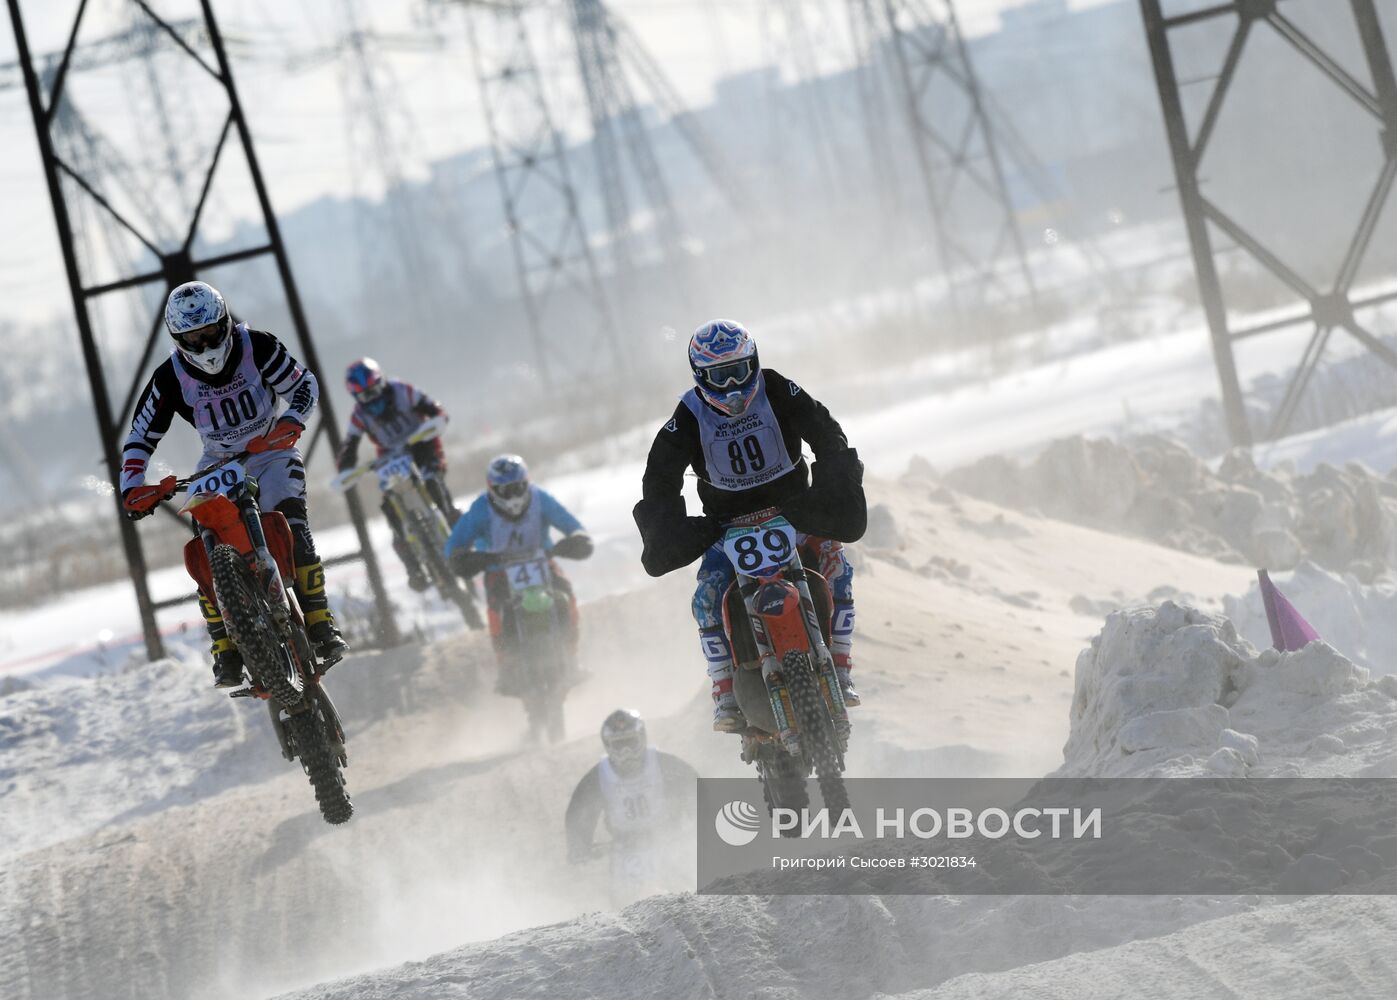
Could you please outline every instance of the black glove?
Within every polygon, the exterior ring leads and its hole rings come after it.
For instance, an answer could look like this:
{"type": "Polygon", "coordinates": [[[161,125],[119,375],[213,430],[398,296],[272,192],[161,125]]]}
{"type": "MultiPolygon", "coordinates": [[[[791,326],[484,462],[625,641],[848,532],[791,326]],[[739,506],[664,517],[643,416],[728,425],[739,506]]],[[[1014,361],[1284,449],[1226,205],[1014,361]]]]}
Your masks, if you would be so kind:
{"type": "Polygon", "coordinates": [[[495,556],[491,553],[465,549],[458,549],[451,554],[449,561],[452,571],[463,578],[468,579],[488,569],[495,560],[495,556]]]}
{"type": "Polygon", "coordinates": [[[683,497],[674,497],[661,500],[641,500],[632,511],[643,541],[642,564],[649,575],[658,577],[689,564],[701,556],[722,535],[722,526],[716,519],[708,516],[688,517],[683,497]]]}
{"type": "Polygon", "coordinates": [[[782,512],[796,529],[806,533],[847,543],[858,541],[864,534],[867,524],[867,505],[862,485],[863,467],[855,449],[848,449],[821,459],[812,466],[812,486],[795,499],[783,504],[782,512]]]}
{"type": "Polygon", "coordinates": [[[582,531],[578,531],[559,540],[553,547],[550,554],[557,557],[566,559],[583,560],[588,558],[594,553],[594,544],[588,534],[582,531]]]}

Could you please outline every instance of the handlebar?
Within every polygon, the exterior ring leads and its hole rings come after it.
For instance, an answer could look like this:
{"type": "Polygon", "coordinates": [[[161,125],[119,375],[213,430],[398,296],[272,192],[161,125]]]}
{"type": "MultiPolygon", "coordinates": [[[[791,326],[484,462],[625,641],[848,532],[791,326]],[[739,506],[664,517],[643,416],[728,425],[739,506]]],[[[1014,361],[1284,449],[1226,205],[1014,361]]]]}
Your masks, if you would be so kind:
{"type": "Polygon", "coordinates": [[[330,488],[337,492],[344,492],[364,475],[379,468],[384,463],[402,454],[406,454],[408,448],[439,437],[447,425],[446,416],[438,416],[424,422],[400,447],[390,450],[368,462],[353,468],[338,472],[329,483],[330,488]]]}
{"type": "Polygon", "coordinates": [[[772,519],[780,515],[782,511],[780,507],[769,507],[761,510],[727,519],[719,519],[720,526],[725,529],[733,527],[748,527],[759,524],[772,519]]]}

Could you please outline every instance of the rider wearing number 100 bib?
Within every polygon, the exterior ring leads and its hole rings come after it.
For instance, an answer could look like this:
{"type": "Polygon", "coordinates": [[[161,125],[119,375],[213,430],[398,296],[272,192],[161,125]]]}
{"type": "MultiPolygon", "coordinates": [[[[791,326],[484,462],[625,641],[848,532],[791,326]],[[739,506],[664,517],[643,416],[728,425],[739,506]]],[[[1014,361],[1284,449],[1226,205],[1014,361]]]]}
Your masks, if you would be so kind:
{"type": "MultiPolygon", "coordinates": [[[[240,453],[251,453],[243,462],[248,474],[257,479],[261,509],[283,513],[290,527],[294,543],[295,593],[311,640],[323,665],[328,668],[349,650],[333,621],[325,588],[325,576],[308,523],[304,465],[296,443],[319,399],[316,375],[301,365],[275,336],[234,322],[220,293],[207,283],[192,281],[176,287],[168,297],[164,320],[174,343],[169,357],[155,371],[137,400],[130,430],[124,444],[120,485],[125,509],[133,520],[149,515],[166,496],[161,486],[144,483],[148,462],[177,414],[196,429],[202,441],[201,470],[240,453]]],[[[213,645],[215,683],[222,687],[238,686],[244,676],[241,655],[227,632],[216,604],[201,593],[200,605],[213,645]]]]}
{"type": "Polygon", "coordinates": [[[723,596],[735,578],[734,567],[717,542],[726,521],[769,508],[779,508],[796,529],[804,560],[828,579],[834,601],[831,647],[847,706],[860,704],[850,678],[854,610],[852,590],[853,571],[840,544],[860,539],[867,521],[860,460],[830,412],[793,382],[772,369],[761,369],[754,340],[740,323],[716,319],[695,331],[688,348],[694,382],[651,446],[643,479],[643,497],[633,512],[644,543],[642,560],[648,573],[657,577],[701,558],[693,607],[715,700],[714,730],[739,733],[745,725],[732,691],[734,663],[721,612],[723,596]],[[697,490],[705,516],[688,517],[682,493],[684,474],[691,468],[698,476],[697,490]],[[808,470],[801,443],[809,444],[816,461],[808,470]]]}

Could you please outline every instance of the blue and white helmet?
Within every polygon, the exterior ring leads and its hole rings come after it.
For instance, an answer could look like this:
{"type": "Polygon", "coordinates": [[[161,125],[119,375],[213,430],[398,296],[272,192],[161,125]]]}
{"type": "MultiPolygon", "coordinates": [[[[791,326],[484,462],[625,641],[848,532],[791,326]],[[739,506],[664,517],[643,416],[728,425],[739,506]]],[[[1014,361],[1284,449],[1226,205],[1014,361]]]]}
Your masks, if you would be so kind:
{"type": "Polygon", "coordinates": [[[691,338],[688,351],[690,364],[697,390],[702,399],[716,410],[728,416],[739,416],[746,411],[756,394],[760,381],[760,366],[755,342],[742,323],[717,318],[698,328],[691,338]]]}
{"type": "Polygon", "coordinates": [[[230,354],[232,322],[222,295],[213,287],[201,281],[191,281],[177,286],[168,297],[164,317],[166,326],[183,360],[208,375],[221,372],[230,354]]]}
{"type": "Polygon", "coordinates": [[[512,520],[521,517],[528,508],[531,497],[530,484],[527,466],[523,458],[514,454],[503,454],[492,459],[487,470],[488,495],[491,503],[500,513],[512,520]]]}

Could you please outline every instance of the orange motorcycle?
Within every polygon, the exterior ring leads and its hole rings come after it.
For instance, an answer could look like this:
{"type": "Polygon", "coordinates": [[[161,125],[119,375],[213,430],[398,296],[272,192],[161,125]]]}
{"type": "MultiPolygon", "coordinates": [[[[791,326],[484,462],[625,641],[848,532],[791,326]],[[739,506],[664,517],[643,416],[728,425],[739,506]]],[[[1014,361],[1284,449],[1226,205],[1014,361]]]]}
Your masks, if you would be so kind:
{"type": "Polygon", "coordinates": [[[805,780],[814,773],[826,808],[836,817],[850,804],[842,775],[851,728],[829,648],[832,601],[825,577],[802,563],[797,532],[777,509],[758,512],[728,523],[722,538],[723,551],[736,570],[736,578],[724,598],[724,623],[735,661],[734,694],[748,723],[743,735],[742,759],[757,766],[768,808],[806,809],[810,803],[805,780]]]}
{"type": "Polygon", "coordinates": [[[345,823],[354,812],[341,769],[348,765],[343,727],[321,679],[322,670],[308,639],[292,586],[295,574],[292,531],[284,516],[278,511],[263,512],[259,509],[257,484],[240,463],[248,456],[242,453],[183,480],[168,477],[161,483],[170,497],[187,488],[187,499],[178,513],[191,517],[195,536],[184,548],[185,566],[203,596],[213,599],[241,655],[250,685],[230,692],[230,697],[265,700],[283,756],[288,762],[298,758],[312,785],[324,820],[333,824],[345,823]]]}

